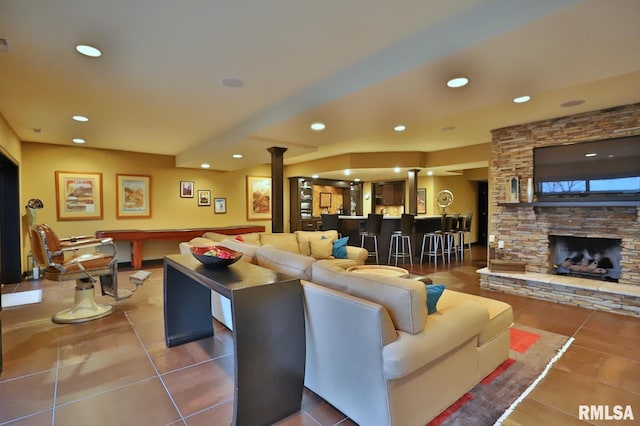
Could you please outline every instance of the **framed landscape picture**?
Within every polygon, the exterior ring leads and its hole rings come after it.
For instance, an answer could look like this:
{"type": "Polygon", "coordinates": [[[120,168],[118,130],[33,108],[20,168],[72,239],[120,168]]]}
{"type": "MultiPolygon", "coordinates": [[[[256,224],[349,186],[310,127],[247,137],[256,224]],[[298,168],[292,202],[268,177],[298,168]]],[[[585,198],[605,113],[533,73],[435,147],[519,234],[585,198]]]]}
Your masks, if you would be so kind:
{"type": "Polygon", "coordinates": [[[78,172],[56,171],[55,174],[56,198],[57,220],[61,221],[84,220],[101,220],[103,216],[102,189],[102,173],[94,172],[78,172]]]}
{"type": "Polygon", "coordinates": [[[272,204],[271,197],[271,177],[259,177],[247,176],[246,188],[247,204],[247,220],[271,220],[271,208],[272,204]]]}
{"type": "Polygon", "coordinates": [[[131,218],[151,218],[151,176],[147,175],[138,175],[116,174],[116,186],[117,190],[116,209],[116,216],[118,219],[131,218]]]}

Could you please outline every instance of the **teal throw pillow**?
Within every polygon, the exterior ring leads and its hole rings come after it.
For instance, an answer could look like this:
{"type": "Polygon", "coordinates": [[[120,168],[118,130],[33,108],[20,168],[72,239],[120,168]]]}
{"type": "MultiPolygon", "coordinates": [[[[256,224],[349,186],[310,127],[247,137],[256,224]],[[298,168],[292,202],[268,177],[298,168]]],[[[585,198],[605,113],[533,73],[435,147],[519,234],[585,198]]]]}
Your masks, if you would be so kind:
{"type": "Polygon", "coordinates": [[[333,242],[333,247],[332,254],[335,258],[342,259],[347,259],[347,245],[349,237],[345,237],[338,239],[333,242]]]}
{"type": "Polygon", "coordinates": [[[436,313],[437,309],[436,305],[444,290],[446,286],[442,285],[426,284],[427,294],[427,313],[429,314],[436,313]]]}

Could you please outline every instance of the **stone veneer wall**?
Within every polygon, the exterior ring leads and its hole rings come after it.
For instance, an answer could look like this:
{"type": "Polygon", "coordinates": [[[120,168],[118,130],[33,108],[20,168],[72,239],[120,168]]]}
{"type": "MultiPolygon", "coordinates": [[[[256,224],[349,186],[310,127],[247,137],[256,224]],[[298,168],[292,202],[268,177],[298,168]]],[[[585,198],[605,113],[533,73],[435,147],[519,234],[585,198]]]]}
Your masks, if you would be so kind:
{"type": "Polygon", "coordinates": [[[520,178],[520,201],[526,202],[526,180],[533,177],[533,147],[556,145],[568,142],[578,142],[640,134],[640,104],[632,104],[613,108],[497,129],[492,131],[493,140],[490,173],[491,182],[490,197],[490,233],[496,235],[496,239],[505,241],[504,258],[525,261],[527,272],[549,273],[550,255],[548,234],[614,238],[622,239],[620,283],[640,286],[640,207],[588,207],[576,205],[569,207],[538,207],[527,204],[500,205],[506,198],[506,182],[512,175],[520,178]]]}

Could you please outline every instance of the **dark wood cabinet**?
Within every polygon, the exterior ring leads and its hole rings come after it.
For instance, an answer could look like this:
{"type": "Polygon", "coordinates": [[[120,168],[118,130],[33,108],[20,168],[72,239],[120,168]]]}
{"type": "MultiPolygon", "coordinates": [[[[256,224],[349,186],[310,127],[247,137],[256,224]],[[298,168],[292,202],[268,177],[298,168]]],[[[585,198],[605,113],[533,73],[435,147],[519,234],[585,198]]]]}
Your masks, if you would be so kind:
{"type": "Polygon", "coordinates": [[[374,183],[375,204],[379,206],[382,205],[387,206],[392,205],[396,206],[400,205],[404,205],[405,186],[404,182],[391,182],[387,183],[374,183]]]}

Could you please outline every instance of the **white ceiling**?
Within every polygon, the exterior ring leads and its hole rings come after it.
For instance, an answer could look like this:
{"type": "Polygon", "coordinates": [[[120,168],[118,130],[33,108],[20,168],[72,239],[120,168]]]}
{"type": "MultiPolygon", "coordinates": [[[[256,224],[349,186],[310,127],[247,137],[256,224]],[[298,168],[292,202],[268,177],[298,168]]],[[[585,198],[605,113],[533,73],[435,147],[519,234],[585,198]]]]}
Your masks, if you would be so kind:
{"type": "MultiPolygon", "coordinates": [[[[71,145],[74,137],[87,139],[86,147],[174,155],[177,167],[196,167],[207,161],[213,170],[232,170],[270,162],[269,146],[287,147],[286,165],[352,152],[417,151],[427,152],[490,142],[490,129],[640,101],[640,0],[583,1],[571,0],[330,0],[315,2],[296,0],[110,0],[0,0],[0,37],[8,41],[8,51],[0,51],[0,112],[22,141],[71,145]],[[104,56],[94,59],[80,56],[73,47],[80,42],[102,48],[104,56]],[[458,75],[468,76],[471,84],[458,90],[445,87],[446,80],[458,75]],[[219,80],[229,77],[241,79],[245,84],[238,88],[223,87],[219,80]],[[308,125],[317,120],[327,123],[324,132],[311,132],[308,125]],[[515,105],[511,99],[525,94],[533,97],[530,103],[515,105]],[[78,123],[70,119],[75,113],[89,116],[89,123],[78,123]],[[562,102],[584,100],[581,106],[561,107],[562,102]],[[408,126],[403,134],[392,131],[396,123],[408,126]],[[232,153],[243,153],[243,160],[231,160],[232,153]]],[[[426,169],[430,164],[415,164],[426,169]]]]}

